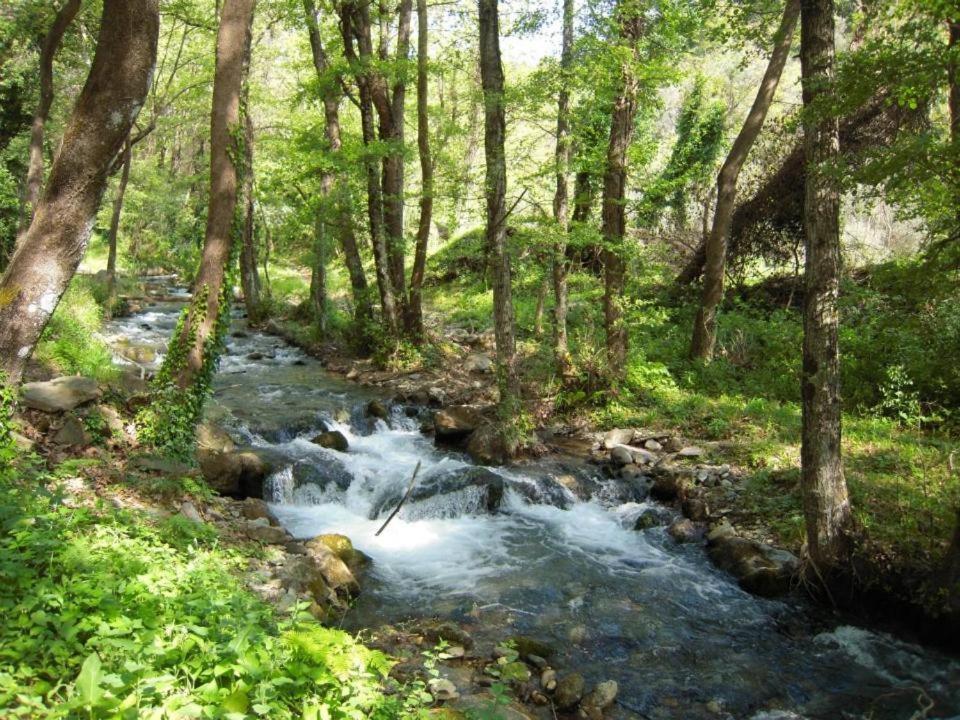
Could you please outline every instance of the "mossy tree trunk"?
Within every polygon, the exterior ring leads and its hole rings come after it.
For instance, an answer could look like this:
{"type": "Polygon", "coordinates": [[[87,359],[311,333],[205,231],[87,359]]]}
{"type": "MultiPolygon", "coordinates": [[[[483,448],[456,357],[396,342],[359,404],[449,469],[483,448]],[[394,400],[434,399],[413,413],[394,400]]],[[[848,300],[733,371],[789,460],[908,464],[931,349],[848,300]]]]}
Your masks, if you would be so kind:
{"type": "Polygon", "coordinates": [[[602,222],[604,285],[603,305],[608,371],[613,378],[622,377],[626,362],[628,336],[623,307],[623,300],[626,271],[624,253],[626,211],[627,153],[633,136],[634,122],[637,106],[638,81],[633,64],[638,59],[636,49],[644,28],[642,12],[629,0],[619,0],[615,9],[621,42],[635,50],[621,68],[621,76],[612,111],[604,177],[602,203],[602,222]]]}
{"type": "Polygon", "coordinates": [[[486,194],[486,243],[493,288],[493,308],[500,410],[501,418],[505,422],[516,418],[520,400],[520,384],[516,361],[515,327],[510,257],[506,245],[507,230],[505,137],[504,78],[499,39],[499,15],[498,0],[479,0],[480,62],[485,118],[486,194]]]}
{"type": "Polygon", "coordinates": [[[33,220],[0,281],[0,368],[11,385],[19,382],[28,359],[82,259],[107,182],[110,166],[121,150],[147,94],[156,57],[159,28],[158,0],[104,0],[96,53],[85,84],[76,103],[33,220]]]}
{"type": "Polygon", "coordinates": [[[106,310],[107,314],[112,313],[116,300],[116,272],[118,249],[118,240],[119,228],[126,190],[129,179],[132,161],[132,147],[130,138],[128,137],[123,148],[121,161],[121,174],[113,204],[108,237],[107,284],[107,295],[106,310]]]}
{"type": "Polygon", "coordinates": [[[561,376],[568,376],[572,372],[567,330],[568,291],[567,280],[569,264],[567,256],[567,237],[570,229],[569,214],[569,179],[571,154],[569,77],[573,56],[573,0],[563,0],[562,40],[560,70],[561,80],[557,110],[557,132],[555,154],[556,186],[553,203],[554,218],[557,225],[557,240],[555,244],[551,266],[554,301],[554,352],[557,369],[561,376]]]}
{"type": "Polygon", "coordinates": [[[839,124],[837,119],[818,113],[815,104],[833,91],[835,53],[834,0],[801,0],[801,53],[806,171],[804,223],[806,250],[802,379],[802,416],[801,481],[809,557],[818,568],[827,571],[841,563],[848,550],[847,535],[852,519],[841,457],[841,406],[838,334],[839,328],[838,300],[841,265],[839,222],[840,216],[840,187],[829,166],[839,156],[839,124]]]}

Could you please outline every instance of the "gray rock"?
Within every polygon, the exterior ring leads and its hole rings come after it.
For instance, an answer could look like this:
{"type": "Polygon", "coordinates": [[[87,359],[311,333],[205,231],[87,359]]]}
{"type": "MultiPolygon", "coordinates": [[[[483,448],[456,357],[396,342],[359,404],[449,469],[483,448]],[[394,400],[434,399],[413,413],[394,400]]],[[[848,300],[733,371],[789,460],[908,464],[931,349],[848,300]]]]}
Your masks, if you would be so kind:
{"type": "Polygon", "coordinates": [[[473,638],[457,624],[449,621],[430,621],[423,624],[421,628],[421,632],[427,641],[434,643],[444,640],[448,643],[460,645],[468,649],[472,648],[474,643],[473,638]]]}
{"type": "Polygon", "coordinates": [[[709,508],[707,504],[704,500],[697,498],[685,498],[682,503],[682,511],[685,517],[693,521],[698,522],[706,521],[709,517],[709,508]]]}
{"type": "Polygon", "coordinates": [[[604,434],[603,439],[603,448],[610,450],[619,445],[627,445],[633,440],[634,432],[632,429],[612,429],[604,434]]]}
{"type": "Polygon", "coordinates": [[[629,480],[636,480],[645,477],[642,469],[637,464],[630,464],[626,465],[620,469],[619,474],[622,479],[629,480]]]}
{"type": "Polygon", "coordinates": [[[653,453],[648,450],[641,448],[631,448],[630,449],[634,463],[641,465],[648,465],[656,462],[657,458],[653,453]]]}
{"type": "Polygon", "coordinates": [[[100,392],[95,380],[78,376],[64,376],[45,382],[37,382],[24,384],[21,389],[21,400],[26,407],[50,413],[66,412],[86,403],[99,399],[100,392]]]}
{"type": "Polygon", "coordinates": [[[696,446],[688,446],[681,449],[677,452],[677,456],[683,458],[690,458],[699,457],[703,455],[704,451],[700,448],[696,446]]]}
{"type": "Polygon", "coordinates": [[[556,688],[554,692],[554,703],[558,710],[568,710],[577,706],[583,697],[585,689],[585,678],[579,673],[574,672],[561,677],[557,682],[556,688]]]}
{"type": "Polygon", "coordinates": [[[389,411],[385,404],[378,400],[371,400],[368,404],[366,410],[367,416],[370,417],[385,420],[385,421],[389,419],[389,411]]]}
{"type": "Polygon", "coordinates": [[[286,531],[281,528],[269,525],[264,517],[254,521],[248,521],[244,529],[245,534],[249,539],[269,544],[283,544],[290,539],[286,531]]]}
{"type": "Polygon", "coordinates": [[[493,369],[493,364],[492,360],[488,355],[481,353],[472,353],[464,360],[463,368],[466,372],[473,373],[490,373],[493,369]]]}
{"type": "Polygon", "coordinates": [[[678,543],[689,543],[699,541],[703,534],[703,528],[702,524],[696,523],[684,517],[673,522],[669,527],[667,531],[670,536],[678,543]]]}
{"type": "Polygon", "coordinates": [[[553,692],[557,686],[557,672],[551,668],[547,668],[542,671],[540,679],[541,687],[548,692],[553,692]]]}
{"type": "Polygon", "coordinates": [[[510,454],[504,442],[503,436],[495,425],[488,423],[477,428],[469,437],[467,442],[466,451],[473,461],[481,465],[496,466],[506,464],[510,458],[510,454]]]}
{"type": "Polygon", "coordinates": [[[67,447],[84,447],[90,445],[91,439],[83,423],[76,417],[71,416],[66,419],[63,425],[53,437],[53,442],[59,445],[67,447]]]}
{"type": "Polygon", "coordinates": [[[618,693],[618,685],[616,681],[612,680],[600,683],[582,699],[582,707],[602,711],[606,709],[612,705],[616,698],[618,693]]]}
{"type": "Polygon", "coordinates": [[[461,696],[456,687],[451,681],[444,678],[432,678],[428,684],[429,689],[435,700],[440,701],[449,701],[458,699],[461,696]]]}
{"type": "Polygon", "coordinates": [[[629,447],[623,445],[616,445],[610,452],[610,457],[612,462],[619,467],[634,464],[634,458],[629,447]]]}
{"type": "Polygon", "coordinates": [[[189,501],[183,501],[180,506],[180,514],[192,521],[199,523],[203,522],[203,519],[194,504],[189,501]]]}
{"type": "Polygon", "coordinates": [[[644,448],[652,452],[659,452],[663,449],[661,443],[654,439],[648,439],[644,444],[644,448]]]}

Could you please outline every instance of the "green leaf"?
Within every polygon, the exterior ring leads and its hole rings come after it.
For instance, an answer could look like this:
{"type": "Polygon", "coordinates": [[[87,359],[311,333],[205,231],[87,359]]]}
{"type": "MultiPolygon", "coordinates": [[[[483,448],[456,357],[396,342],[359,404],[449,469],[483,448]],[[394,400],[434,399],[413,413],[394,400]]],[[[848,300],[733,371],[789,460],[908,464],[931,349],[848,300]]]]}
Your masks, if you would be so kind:
{"type": "Polygon", "coordinates": [[[232,693],[224,700],[223,707],[227,712],[242,713],[246,713],[249,707],[249,700],[246,692],[242,690],[237,690],[232,693]]]}
{"type": "Polygon", "coordinates": [[[76,690],[84,706],[91,707],[97,705],[104,696],[104,692],[100,686],[103,677],[101,661],[95,652],[85,659],[75,684],[76,690]]]}

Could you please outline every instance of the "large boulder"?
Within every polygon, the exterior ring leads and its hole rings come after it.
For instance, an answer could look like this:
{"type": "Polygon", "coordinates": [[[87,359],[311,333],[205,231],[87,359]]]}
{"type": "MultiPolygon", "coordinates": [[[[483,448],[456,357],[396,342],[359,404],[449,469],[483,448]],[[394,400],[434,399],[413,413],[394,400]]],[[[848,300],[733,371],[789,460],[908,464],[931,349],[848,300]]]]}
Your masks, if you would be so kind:
{"type": "Polygon", "coordinates": [[[321,543],[327,546],[340,560],[344,562],[355,576],[361,574],[373,562],[369,556],[353,547],[351,539],[341,534],[323,534],[313,538],[312,542],[321,543]]]}
{"type": "Polygon", "coordinates": [[[466,448],[468,454],[473,461],[481,465],[502,465],[508,462],[511,454],[508,449],[501,433],[494,424],[485,424],[474,431],[469,437],[466,448]]]}
{"type": "Polygon", "coordinates": [[[360,593],[360,586],[348,565],[331,550],[322,538],[314,538],[305,544],[307,555],[319,570],[327,585],[340,596],[354,597],[360,593]]]}
{"type": "Polygon", "coordinates": [[[325,491],[334,487],[345,492],[352,484],[353,476],[346,466],[333,455],[319,460],[309,459],[301,460],[293,465],[292,472],[294,489],[300,488],[306,485],[315,485],[320,491],[325,491]]]}
{"type": "Polygon", "coordinates": [[[482,421],[482,416],[476,408],[468,406],[451,406],[437,411],[434,415],[434,426],[435,438],[438,443],[457,443],[464,440],[479,427],[482,421]]]}
{"type": "Polygon", "coordinates": [[[711,534],[707,551],[710,558],[716,566],[734,576],[742,588],[748,592],[765,597],[776,597],[789,592],[792,580],[799,568],[799,560],[789,552],[768,546],[757,541],[730,534],[711,534]]]}
{"type": "MultiPolygon", "coordinates": [[[[501,476],[486,468],[470,466],[425,477],[417,482],[407,501],[403,511],[409,517],[450,517],[472,513],[495,512],[499,509],[504,493],[504,481],[501,476]]],[[[375,518],[390,512],[401,500],[403,494],[398,490],[381,497],[374,507],[371,516],[375,518]]]]}
{"type": "Polygon", "coordinates": [[[324,431],[313,438],[311,442],[321,447],[344,453],[348,451],[349,445],[347,438],[341,431],[324,431]]]}
{"type": "Polygon", "coordinates": [[[26,407],[50,413],[66,412],[86,403],[91,402],[100,398],[100,391],[95,380],[78,376],[64,376],[45,382],[36,382],[24,384],[21,388],[21,401],[26,407]]]}

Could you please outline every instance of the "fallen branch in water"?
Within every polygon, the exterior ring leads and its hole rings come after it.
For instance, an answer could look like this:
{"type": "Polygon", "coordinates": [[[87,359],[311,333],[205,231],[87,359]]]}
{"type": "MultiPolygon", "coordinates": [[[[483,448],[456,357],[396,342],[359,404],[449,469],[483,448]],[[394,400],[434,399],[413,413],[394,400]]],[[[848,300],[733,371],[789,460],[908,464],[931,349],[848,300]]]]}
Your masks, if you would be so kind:
{"type": "Polygon", "coordinates": [[[398,513],[412,492],[418,474],[421,466],[421,461],[418,461],[407,490],[405,494],[396,507],[376,533],[375,532],[375,537],[379,536],[398,513]]]}

